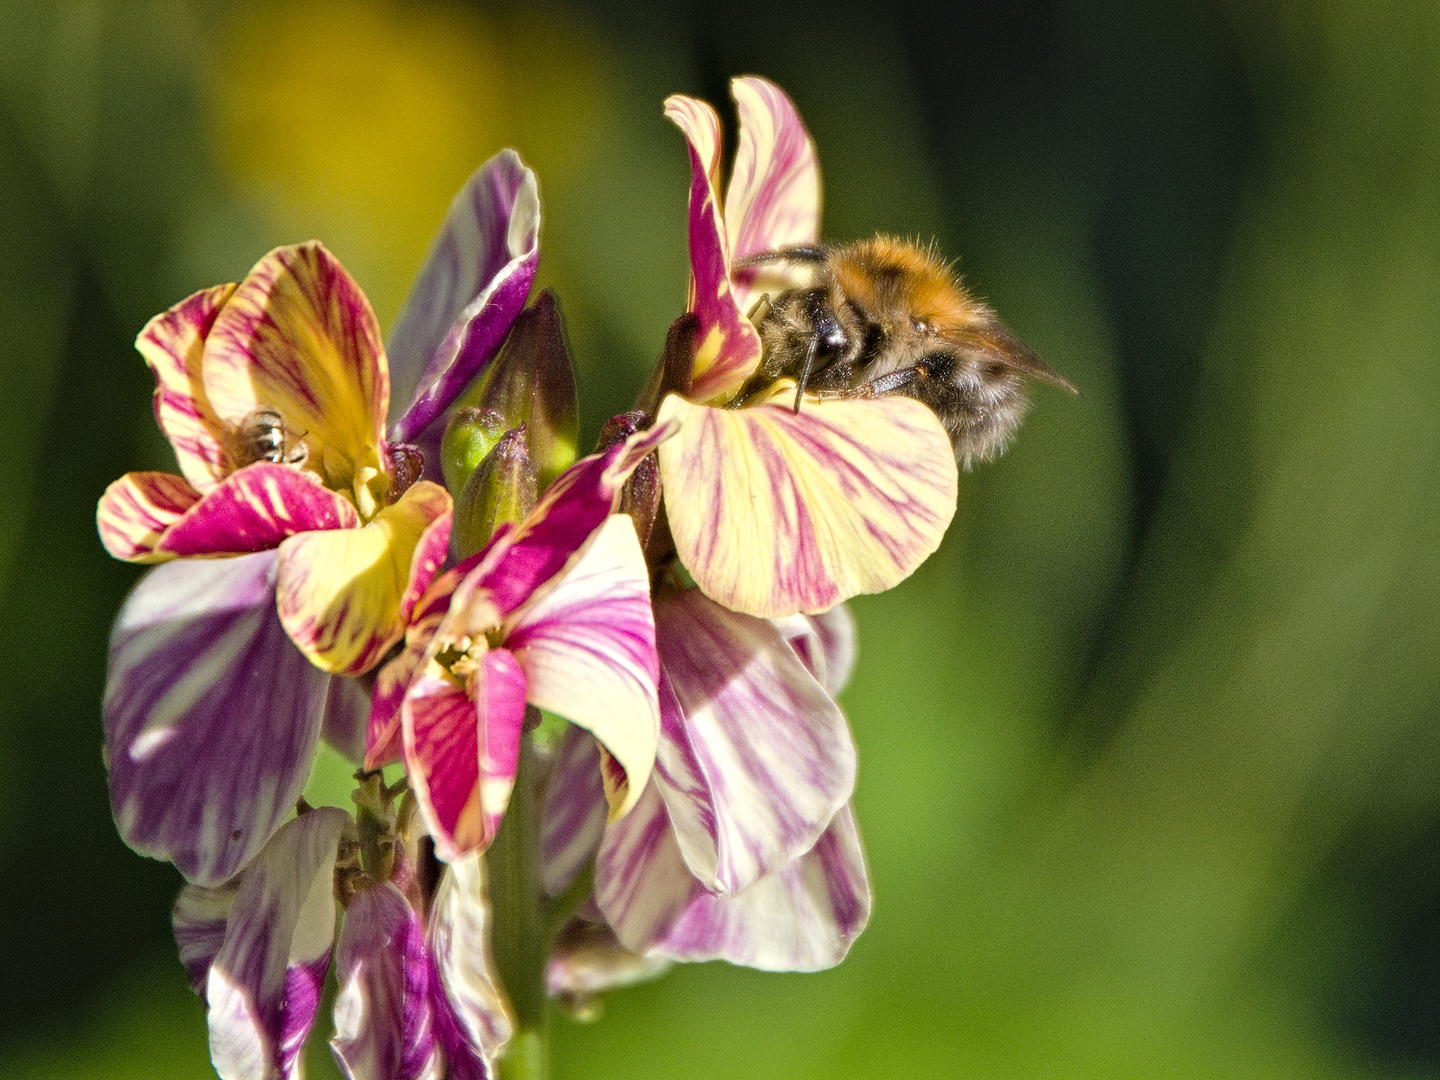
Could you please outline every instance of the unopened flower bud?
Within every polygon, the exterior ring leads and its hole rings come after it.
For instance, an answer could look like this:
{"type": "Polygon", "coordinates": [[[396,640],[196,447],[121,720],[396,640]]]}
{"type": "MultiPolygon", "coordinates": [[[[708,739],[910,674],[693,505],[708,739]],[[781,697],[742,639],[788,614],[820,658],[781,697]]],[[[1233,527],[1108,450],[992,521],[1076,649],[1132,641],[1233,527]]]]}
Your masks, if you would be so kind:
{"type": "Polygon", "coordinates": [[[504,435],[469,478],[456,501],[451,539],[456,558],[464,559],[484,548],[501,524],[520,522],[535,504],[538,490],[536,471],[531,462],[527,444],[525,424],[504,435]]]}
{"type": "Polygon", "coordinates": [[[464,488],[470,477],[499,441],[509,427],[501,413],[472,406],[463,406],[455,411],[446,427],[441,446],[441,466],[447,488],[455,498],[464,488]]]}
{"type": "Polygon", "coordinates": [[[459,403],[500,414],[507,429],[525,425],[530,459],[541,491],[576,460],[579,422],[575,382],[562,319],[555,296],[548,288],[517,318],[502,349],[480,378],[462,396],[459,403]]]}

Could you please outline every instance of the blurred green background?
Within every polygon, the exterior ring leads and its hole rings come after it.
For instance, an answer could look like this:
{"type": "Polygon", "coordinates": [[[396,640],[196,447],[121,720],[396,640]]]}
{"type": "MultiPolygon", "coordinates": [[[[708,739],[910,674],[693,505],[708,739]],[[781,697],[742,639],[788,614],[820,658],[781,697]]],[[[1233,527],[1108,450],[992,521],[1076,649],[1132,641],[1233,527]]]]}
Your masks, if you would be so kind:
{"type": "MultiPolygon", "coordinates": [[[[539,173],[545,210],[541,279],[559,291],[575,345],[587,432],[630,401],[684,300],[686,156],[659,103],[676,90],[723,102],[729,74],[760,72],[788,88],[814,131],[826,175],[826,236],[934,235],[976,288],[1084,397],[1042,391],[1016,448],[962,480],[961,509],[943,550],[898,590],[858,602],[862,665],[845,699],[862,753],[856,804],[871,863],[876,913],[844,966],[822,975],[770,975],[705,964],[611,997],[599,1024],[557,1023],[558,1078],[618,1077],[1415,1077],[1440,1075],[1440,173],[1440,5],[1379,0],[1021,0],[862,8],[788,3],[489,5],[391,0],[188,3],[183,0],[0,0],[0,655],[0,914],[0,1077],[206,1077],[203,1011],[187,989],[167,928],[178,875],[123,848],[108,816],[98,719],[108,624],[137,571],[106,559],[93,533],[94,500],[125,469],[168,467],[133,336],[149,317],[199,287],[238,278],[271,245],[321,237],[358,277],[388,327],[452,194],[473,166],[513,144],[539,173]]],[[[334,1074],[320,1043],[311,1075],[334,1074]]]]}

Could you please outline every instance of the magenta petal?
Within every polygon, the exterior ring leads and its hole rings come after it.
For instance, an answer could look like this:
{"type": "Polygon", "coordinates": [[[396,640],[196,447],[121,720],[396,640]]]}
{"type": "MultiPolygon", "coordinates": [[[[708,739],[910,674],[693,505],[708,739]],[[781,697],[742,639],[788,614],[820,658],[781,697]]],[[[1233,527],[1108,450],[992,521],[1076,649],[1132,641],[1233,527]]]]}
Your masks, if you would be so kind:
{"type": "Polygon", "coordinates": [[[365,740],[365,768],[373,769],[398,759],[403,751],[401,731],[401,706],[412,679],[422,667],[429,644],[447,612],[456,586],[463,576],[457,567],[436,579],[410,613],[402,652],[379,669],[373,686],[365,740]]]}
{"type": "Polygon", "coordinates": [[[290,536],[303,532],[358,527],[361,521],[352,504],[342,496],[324,487],[313,474],[270,462],[258,462],[231,474],[191,507],[165,533],[155,547],[156,552],[183,557],[188,556],[250,553],[271,549],[290,536]]]}
{"type": "Polygon", "coordinates": [[[139,853],[172,861],[191,882],[221,885],[254,857],[291,811],[304,786],[318,740],[330,677],[309,663],[293,645],[280,623],[275,608],[275,553],[266,552],[224,560],[181,560],[152,569],[127,599],[112,631],[104,710],[105,748],[113,812],[122,838],[139,853]]]}
{"type": "Polygon", "coordinates": [[[334,937],[336,910],[333,881],[337,847],[350,818],[338,808],[320,808],[292,820],[276,834],[243,876],[228,919],[225,940],[210,969],[207,986],[211,1057],[222,1080],[289,1080],[300,1075],[300,1052],[314,1019],[334,937]]]}
{"type": "Polygon", "coordinates": [[[705,891],[689,873],[669,825],[663,802],[652,784],[633,813],[608,827],[597,862],[596,899],[621,943],[632,952],[682,961],[722,960],[763,970],[814,971],[838,965],[869,918],[870,896],[863,856],[849,807],[843,808],[811,851],[735,896],[717,896],[705,891]]]}
{"type": "Polygon", "coordinates": [[[524,521],[514,530],[496,535],[472,572],[473,585],[486,589],[501,616],[508,616],[544,583],[556,576],[614,509],[621,488],[640,461],[675,432],[674,425],[658,426],[636,433],[602,452],[582,459],[560,476],[548,489],[524,521]]]}
{"type": "Polygon", "coordinates": [[[700,403],[724,397],[736,391],[758,364],[762,349],[759,335],[741,308],[730,281],[731,253],[716,189],[715,167],[718,157],[718,120],[709,105],[677,95],[666,101],[666,114],[686,135],[692,175],[688,211],[688,236],[691,267],[690,308],[698,320],[690,396],[700,403]]]}
{"type": "Polygon", "coordinates": [[[394,402],[409,401],[390,429],[392,441],[413,442],[496,353],[527,298],[538,262],[539,198],[535,177],[513,150],[504,150],[480,167],[456,196],[394,327],[389,349],[394,402]]]}
{"type": "Polygon", "coordinates": [[[525,678],[514,656],[504,649],[486,651],[474,683],[477,697],[473,700],[434,664],[412,682],[401,709],[407,770],[411,785],[436,844],[437,855],[448,861],[488,845],[500,823],[513,785],[525,704],[525,678]]]}
{"type": "Polygon", "coordinates": [[[608,809],[602,778],[600,751],[592,735],[578,727],[570,727],[560,743],[547,783],[541,821],[542,885],[547,896],[557,896],[566,890],[577,875],[595,856],[606,824],[608,809]]]}
{"type": "Polygon", "coordinates": [[[844,716],[770,621],[728,611],[694,589],[656,603],[657,641],[664,680],[661,691],[662,733],[655,775],[686,862],[699,881],[713,892],[738,893],[810,850],[854,790],[856,754],[844,716]]]}
{"type": "Polygon", "coordinates": [[[420,920],[398,889],[388,881],[357,892],[346,911],[336,953],[339,992],[335,1006],[335,1033],[330,1045],[343,1074],[351,1080],[420,1080],[438,1066],[429,987],[431,966],[420,920]]]}

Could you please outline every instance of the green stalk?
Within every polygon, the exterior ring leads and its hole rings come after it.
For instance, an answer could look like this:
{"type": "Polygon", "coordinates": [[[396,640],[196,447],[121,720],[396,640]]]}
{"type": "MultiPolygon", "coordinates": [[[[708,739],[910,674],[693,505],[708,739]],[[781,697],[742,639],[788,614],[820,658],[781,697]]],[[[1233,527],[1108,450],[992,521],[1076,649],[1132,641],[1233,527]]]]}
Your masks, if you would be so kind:
{"type": "Polygon", "coordinates": [[[548,1038],[545,975],[548,946],[540,883],[540,809],[535,788],[535,753],[530,732],[540,716],[527,709],[526,731],[522,736],[514,788],[502,825],[487,853],[494,922],[492,939],[496,969],[515,1016],[516,1031],[497,1065],[500,1080],[545,1080],[548,1076],[548,1038]]]}

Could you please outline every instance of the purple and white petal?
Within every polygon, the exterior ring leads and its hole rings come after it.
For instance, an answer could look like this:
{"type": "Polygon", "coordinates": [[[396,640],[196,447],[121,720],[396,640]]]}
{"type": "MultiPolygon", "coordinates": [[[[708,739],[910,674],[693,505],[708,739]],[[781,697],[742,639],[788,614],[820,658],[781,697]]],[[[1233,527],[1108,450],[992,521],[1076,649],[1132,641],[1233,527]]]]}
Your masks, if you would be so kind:
{"type": "Polygon", "coordinates": [[[841,604],[819,615],[795,615],[771,620],[803,662],[832,698],[838,696],[848,683],[858,656],[858,641],[854,618],[847,604],[841,604]]]}
{"type": "MultiPolygon", "coordinates": [[[[752,76],[732,79],[731,88],[740,123],[739,143],[726,195],[725,214],[732,260],[737,261],[756,254],[814,242],[818,236],[821,186],[816,149],[793,103],[779,87],[765,79],[752,76]]],[[[764,291],[774,295],[803,283],[805,275],[796,275],[794,266],[780,263],[734,271],[732,277],[740,309],[747,312],[764,291]]]]}
{"type": "Polygon", "coordinates": [[[300,1075],[300,1052],[314,1019],[334,939],[336,910],[333,879],[337,848],[350,819],[342,810],[326,807],[302,814],[277,832],[242,879],[228,918],[225,940],[210,969],[207,985],[211,1058],[222,1080],[290,1080],[300,1075]]]}
{"type": "Polygon", "coordinates": [[[564,892],[582,869],[595,858],[606,823],[608,808],[602,776],[600,750],[592,735],[581,728],[571,726],[561,740],[547,781],[541,821],[541,881],[545,894],[552,898],[564,892]]]}
{"type": "Polygon", "coordinates": [[[406,402],[404,410],[392,413],[391,441],[413,442],[496,353],[527,298],[537,268],[540,209],[536,178],[513,150],[503,150],[480,167],[457,194],[397,320],[389,346],[394,403],[406,402]]]}
{"type": "Polygon", "coordinates": [[[364,759],[367,721],[371,705],[370,694],[358,679],[337,676],[332,678],[324,709],[321,735],[325,742],[352,763],[359,764],[364,759]]]}
{"type": "Polygon", "coordinates": [[[669,825],[664,804],[652,785],[630,816],[608,826],[597,862],[596,898],[620,942],[631,952],[689,962],[722,959],[736,964],[772,971],[817,971],[839,964],[869,918],[870,896],[862,851],[849,808],[844,806],[812,850],[737,896],[716,896],[706,891],[689,873],[669,825]]]}
{"type": "Polygon", "coordinates": [[[223,944],[228,916],[238,891],[238,881],[213,888],[187,884],[178,896],[172,911],[172,928],[181,961],[185,967],[192,989],[203,1001],[210,966],[223,944]]]}
{"type": "Polygon", "coordinates": [[[614,814],[623,814],[635,803],[653,765],[660,724],[656,691],[658,672],[647,568],[630,516],[618,513],[605,520],[578,557],[549,587],[516,612],[505,639],[525,671],[528,701],[592,732],[626,774],[622,787],[606,791],[614,814]]]}
{"type": "Polygon", "coordinates": [[[688,868],[708,891],[730,894],[741,892],[811,849],[854,790],[856,762],[854,747],[845,717],[770,621],[730,612],[694,589],[660,599],[655,606],[658,646],[664,681],[661,698],[663,731],[655,775],[688,868]]]}
{"type": "Polygon", "coordinates": [[[226,882],[254,857],[290,813],[305,784],[319,736],[330,676],[311,665],[288,638],[275,610],[275,552],[219,560],[183,560],[159,566],[142,579],[123,606],[112,631],[104,704],[105,748],[113,813],[122,838],[139,853],[173,862],[192,883],[213,886],[226,882]]]}
{"type": "Polygon", "coordinates": [[[572,1009],[581,1007],[600,994],[654,980],[667,972],[674,962],[663,956],[640,956],[624,948],[607,925],[575,917],[563,928],[552,947],[547,963],[546,978],[548,995],[565,1001],[572,1009]]]}
{"type": "Polygon", "coordinates": [[[339,991],[335,1005],[335,1036],[329,1041],[338,1064],[348,1080],[437,1080],[442,1067],[434,1032],[430,986],[431,966],[420,919],[398,889],[387,880],[357,893],[346,910],[336,952],[339,991]]]}
{"type": "Polygon", "coordinates": [[[513,1021],[493,970],[490,941],[490,910],[483,858],[477,853],[450,863],[440,883],[432,907],[428,940],[433,966],[431,983],[437,1035],[445,1052],[448,1080],[489,1080],[488,1067],[513,1032],[513,1021]]]}

